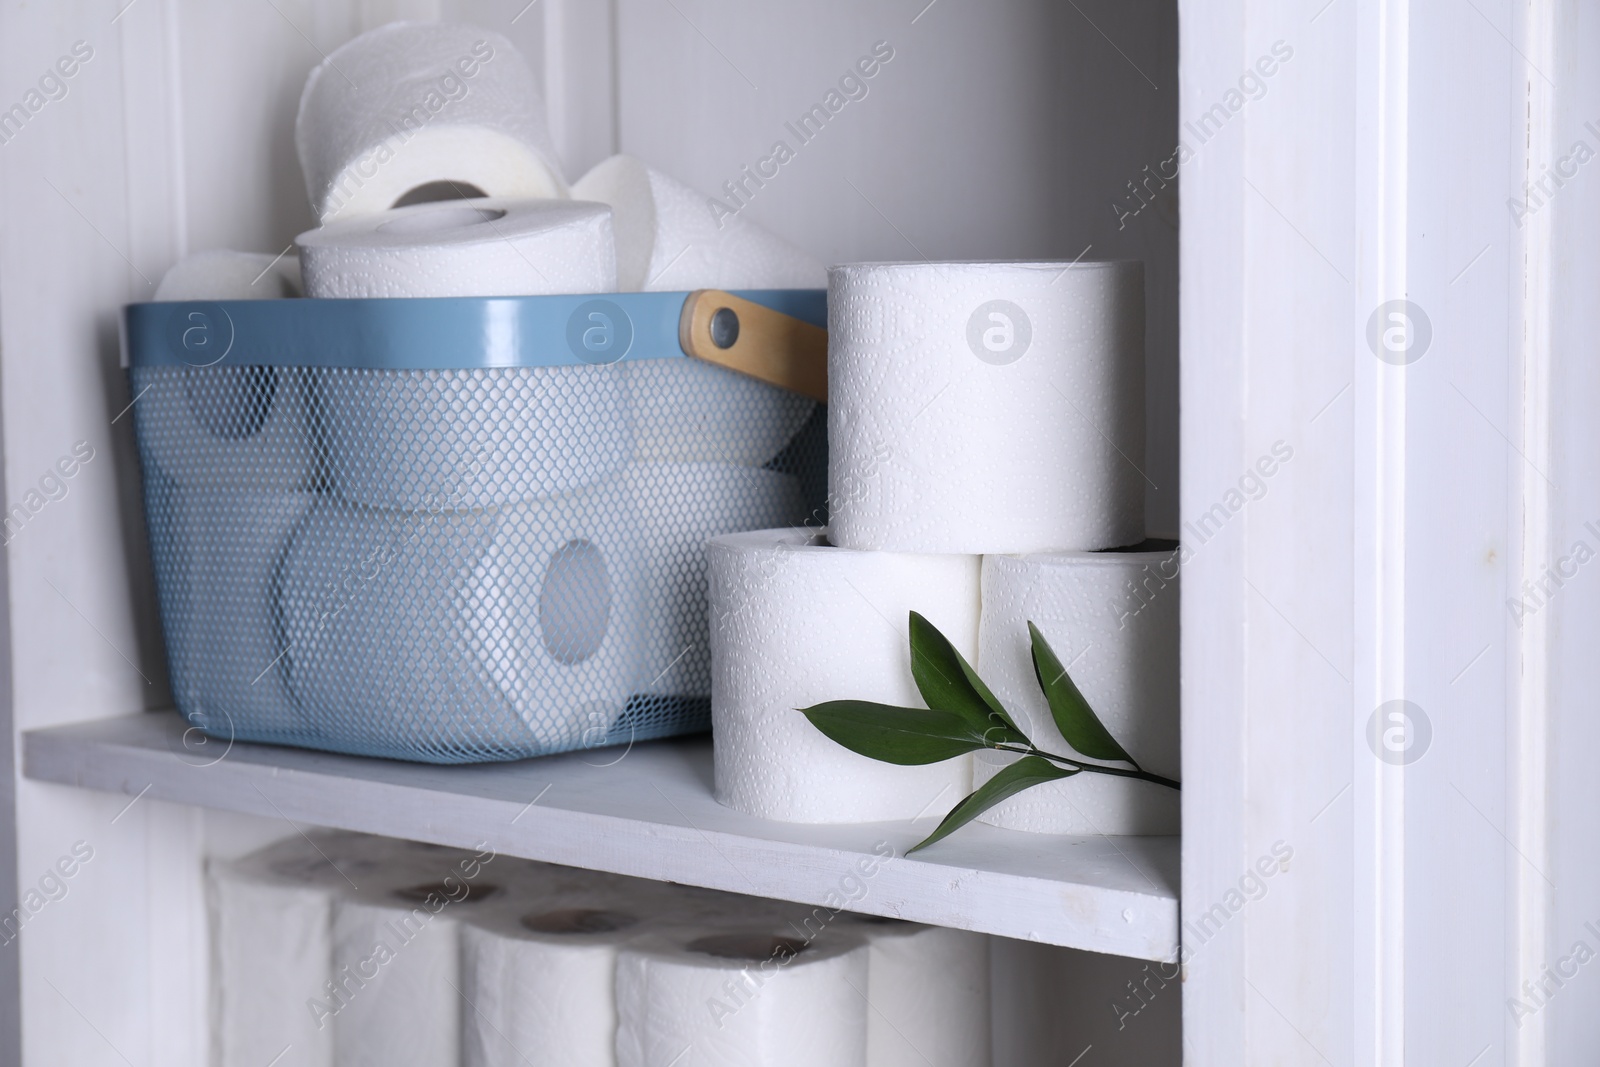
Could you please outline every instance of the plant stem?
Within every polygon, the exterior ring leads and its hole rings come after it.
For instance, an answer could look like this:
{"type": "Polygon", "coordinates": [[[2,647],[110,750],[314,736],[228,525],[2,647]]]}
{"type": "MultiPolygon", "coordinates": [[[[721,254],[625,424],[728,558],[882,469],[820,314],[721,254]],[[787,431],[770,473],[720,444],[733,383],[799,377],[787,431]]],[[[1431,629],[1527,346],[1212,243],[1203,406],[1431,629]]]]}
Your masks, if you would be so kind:
{"type": "Polygon", "coordinates": [[[1075,767],[1081,770],[1131,778],[1165,786],[1177,790],[1181,789],[1180,782],[1147,772],[1140,769],[1131,770],[1111,767],[1086,762],[1042,751],[1030,745],[1026,749],[999,744],[991,747],[998,751],[1004,751],[1027,755],[1035,755],[1059,763],[1075,767]]]}

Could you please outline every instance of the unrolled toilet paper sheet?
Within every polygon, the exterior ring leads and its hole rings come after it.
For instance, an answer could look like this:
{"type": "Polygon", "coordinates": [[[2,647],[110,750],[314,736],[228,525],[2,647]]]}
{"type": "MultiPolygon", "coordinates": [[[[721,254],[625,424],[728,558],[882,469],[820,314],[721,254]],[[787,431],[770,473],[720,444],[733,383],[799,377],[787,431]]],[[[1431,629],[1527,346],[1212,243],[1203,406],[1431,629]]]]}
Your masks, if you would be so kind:
{"type": "Polygon", "coordinates": [[[323,222],[385,210],[419,187],[436,186],[515,198],[564,197],[565,187],[549,135],[545,110],[532,69],[506,37],[465,23],[398,23],[366,32],[336,49],[307,77],[295,125],[295,141],[313,208],[323,222]]]}
{"type": "MultiPolygon", "coordinates": [[[[1041,749],[1068,752],[1034,676],[1027,622],[1036,624],[1110,734],[1149,772],[1173,779],[1180,778],[1179,685],[1179,584],[1176,552],[1049,553],[1023,557],[989,556],[984,561],[979,663],[984,679],[1041,749]]],[[[1027,790],[982,814],[980,820],[1007,828],[1057,834],[1158,835],[1179,833],[1179,793],[1167,787],[1126,778],[1087,773],[1027,790]]],[[[980,752],[973,771],[976,785],[990,779],[1012,757],[980,752]]]]}
{"type": "Polygon", "coordinates": [[[1137,543],[1143,539],[1144,360],[1143,268],[1137,263],[934,263],[848,265],[829,271],[829,419],[831,527],[834,541],[849,548],[906,552],[1003,553],[1062,548],[1095,549],[1137,543]]]}
{"type": "Polygon", "coordinates": [[[969,791],[971,767],[967,756],[921,767],[898,767],[858,756],[824,736],[796,709],[831,700],[861,699],[901,706],[923,706],[911,673],[908,643],[909,612],[923,613],[971,662],[977,659],[980,558],[975,556],[868,553],[831,546],[815,531],[787,529],[730,535],[713,539],[707,547],[711,576],[712,704],[717,800],[746,813],[792,822],[869,822],[943,815],[969,791]]]}

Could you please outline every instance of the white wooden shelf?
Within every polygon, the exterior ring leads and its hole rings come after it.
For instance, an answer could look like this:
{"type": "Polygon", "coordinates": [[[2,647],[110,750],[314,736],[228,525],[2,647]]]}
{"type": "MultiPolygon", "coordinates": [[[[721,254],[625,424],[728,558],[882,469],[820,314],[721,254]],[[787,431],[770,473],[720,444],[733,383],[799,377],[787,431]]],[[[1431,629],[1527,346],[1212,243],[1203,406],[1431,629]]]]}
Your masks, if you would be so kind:
{"type": "Polygon", "coordinates": [[[1179,839],[1050,837],[975,825],[908,859],[902,853],[933,828],[940,812],[912,823],[812,826],[763,821],[723,807],[711,796],[711,743],[699,737],[563,755],[506,764],[444,767],[329,754],[274,746],[211,741],[209,754],[184,749],[184,722],[173,712],[159,712],[28,732],[23,737],[24,774],[31,779],[284,819],[293,823],[353,830],[462,847],[484,842],[502,854],[819,905],[836,898],[861,859],[893,849],[893,858],[878,865],[853,910],[1138,958],[1175,959],[1178,949],[1179,839]]]}

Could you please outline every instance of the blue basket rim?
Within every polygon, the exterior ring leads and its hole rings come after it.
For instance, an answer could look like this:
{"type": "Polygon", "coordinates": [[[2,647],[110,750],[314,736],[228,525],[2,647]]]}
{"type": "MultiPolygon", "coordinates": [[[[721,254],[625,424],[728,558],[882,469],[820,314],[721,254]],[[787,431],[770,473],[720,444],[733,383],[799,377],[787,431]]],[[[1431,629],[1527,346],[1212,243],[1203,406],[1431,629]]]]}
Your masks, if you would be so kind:
{"type": "MultiPolygon", "coordinates": [[[[680,346],[677,330],[688,291],[473,298],[331,299],[146,302],[125,305],[121,319],[123,366],[258,366],[414,370],[603,365],[645,359],[688,358],[680,346]]],[[[743,298],[826,329],[826,290],[818,289],[731,290],[743,298]]]]}

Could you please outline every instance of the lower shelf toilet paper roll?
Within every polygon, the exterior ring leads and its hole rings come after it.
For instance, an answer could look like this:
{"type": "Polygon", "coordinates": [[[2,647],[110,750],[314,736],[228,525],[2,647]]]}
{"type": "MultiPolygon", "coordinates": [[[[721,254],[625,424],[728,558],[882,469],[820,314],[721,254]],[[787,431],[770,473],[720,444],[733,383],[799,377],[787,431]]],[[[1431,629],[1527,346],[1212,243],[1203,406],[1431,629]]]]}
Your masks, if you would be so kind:
{"type": "Polygon", "coordinates": [[[572,187],[575,198],[604,203],[612,207],[617,246],[618,284],[623,291],[667,291],[705,289],[821,288],[827,283],[824,264],[789,243],[726,210],[718,213],[719,202],[623,154],[599,163],[572,187]]]}
{"type": "Polygon", "coordinates": [[[190,254],[166,271],[152,299],[158,302],[296,298],[304,295],[298,259],[290,255],[240,252],[229,250],[214,250],[190,254]]]}
{"type": "Polygon", "coordinates": [[[318,503],[300,529],[285,564],[282,599],[290,684],[308,721],[323,724],[346,745],[369,745],[375,753],[420,748],[459,756],[526,750],[531,743],[552,750],[598,739],[620,714],[639,674],[636,622],[640,596],[630,497],[614,484],[524,506],[484,512],[379,512],[331,502],[318,503]]]}
{"type": "Polygon", "coordinates": [[[810,942],[773,935],[755,927],[751,932],[693,931],[655,937],[624,949],[618,958],[616,984],[619,1024],[616,1041],[618,1067],[656,1067],[674,1062],[719,1067],[866,1067],[866,1002],[862,996],[869,975],[865,944],[844,935],[810,942]]]}
{"type": "Polygon", "coordinates": [[[1144,539],[1144,310],[1141,263],[864,263],[831,269],[829,300],[829,398],[830,500],[849,502],[831,521],[833,540],[849,548],[915,552],[994,553],[1106,548],[1137,543],[1144,539]]]}
{"type": "Polygon", "coordinates": [[[614,1067],[617,1018],[615,991],[616,962],[619,951],[650,929],[656,903],[648,889],[623,887],[621,878],[608,894],[585,890],[560,893],[548,890],[521,896],[515,909],[497,907],[490,916],[473,920],[462,928],[463,992],[475,1009],[463,1025],[463,1067],[614,1067]]]}
{"type": "MultiPolygon", "coordinates": [[[[1093,710],[1112,735],[1146,771],[1176,780],[1180,773],[1178,556],[1174,550],[1047,553],[1021,557],[991,556],[984,558],[979,667],[983,678],[1041,749],[1068,754],[1034,676],[1027,623],[1038,627],[1093,710]]],[[[1160,835],[1179,833],[1179,794],[1168,787],[1120,777],[1086,773],[1024,791],[979,816],[982,821],[1013,829],[1055,834],[1160,835]]],[[[984,751],[974,763],[975,785],[990,779],[1011,758],[984,751]]]]}
{"type": "Polygon", "coordinates": [[[867,997],[872,1009],[868,1021],[868,1063],[873,1067],[988,1067],[991,1062],[990,938],[984,934],[867,916],[852,916],[850,926],[869,942],[869,979],[867,997]]]}
{"type": "Polygon", "coordinates": [[[923,613],[971,663],[977,661],[980,557],[868,553],[829,546],[816,531],[787,529],[728,535],[709,541],[712,671],[712,708],[716,794],[721,803],[757,816],[793,822],[868,822],[909,819],[950,810],[970,789],[971,762],[968,756],[920,767],[892,766],[857,755],[826,737],[795,709],[836,699],[861,699],[901,706],[923,706],[911,673],[908,643],[909,612],[923,613]]]}
{"type": "Polygon", "coordinates": [[[307,296],[318,298],[476,297],[602,292],[615,290],[616,268],[609,209],[599,204],[561,200],[477,199],[425,203],[332,223],[296,237],[307,296]]]}
{"type": "Polygon", "coordinates": [[[422,186],[477,190],[483,195],[530,198],[566,195],[535,76],[526,61],[505,36],[466,24],[396,22],[365,33],[336,48],[306,79],[295,125],[295,141],[313,208],[322,222],[389,209],[422,186]]]}
{"type": "MultiPolygon", "coordinates": [[[[484,507],[548,496],[603,479],[631,459],[634,447],[624,372],[619,367],[584,365],[550,367],[437,370],[356,370],[323,374],[316,396],[328,435],[329,474],[339,494],[350,500],[379,507],[484,507]]],[[[601,205],[562,201],[519,202],[484,199],[424,204],[324,227],[298,239],[311,297],[477,297],[602,292],[616,288],[608,209],[601,205]]]]}
{"type": "Polygon", "coordinates": [[[307,1007],[307,1001],[322,996],[332,971],[331,935],[333,898],[325,888],[274,873],[264,864],[249,858],[241,862],[212,862],[209,873],[210,924],[214,977],[211,987],[213,1062],[220,1067],[258,1067],[278,1056],[281,1067],[334,1067],[333,1033],[307,1007]]]}
{"type": "Polygon", "coordinates": [[[286,642],[277,614],[279,575],[293,535],[316,497],[309,493],[227,494],[179,490],[173,496],[177,513],[172,518],[181,548],[167,556],[165,567],[182,568],[182,575],[167,575],[162,588],[173,697],[190,722],[217,737],[233,738],[236,723],[249,722],[253,737],[278,732],[293,734],[304,726],[287,686],[281,662],[286,642]]]}
{"type": "Polygon", "coordinates": [[[490,880],[447,879],[396,885],[397,879],[368,880],[359,890],[336,902],[333,915],[333,991],[339,1003],[331,1018],[337,1067],[436,1067],[459,1062],[461,1027],[459,919],[499,891],[490,880]]]}
{"type": "Polygon", "coordinates": [[[638,464],[627,469],[626,490],[651,534],[640,545],[641,580],[646,596],[643,622],[644,692],[665,697],[708,699],[711,693],[706,540],[725,533],[801,524],[805,518],[805,504],[798,479],[791,475],[764,469],[716,464],[638,464]]]}

